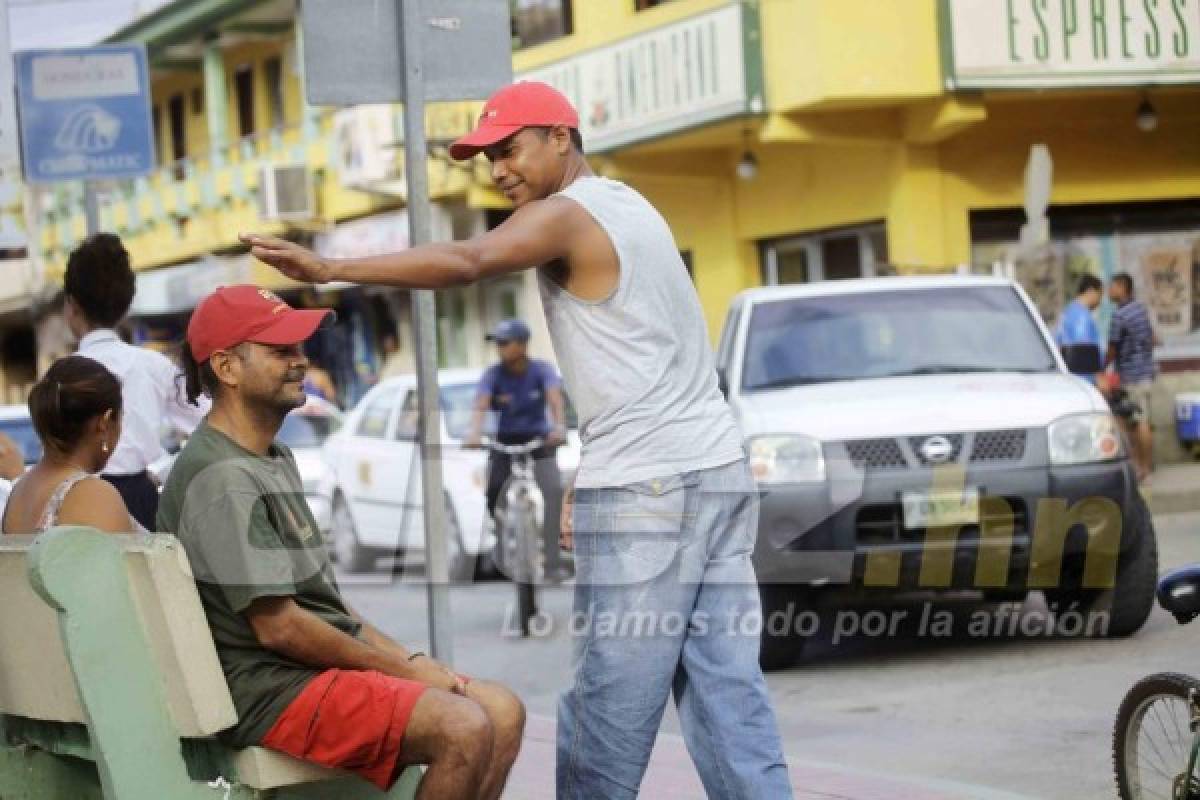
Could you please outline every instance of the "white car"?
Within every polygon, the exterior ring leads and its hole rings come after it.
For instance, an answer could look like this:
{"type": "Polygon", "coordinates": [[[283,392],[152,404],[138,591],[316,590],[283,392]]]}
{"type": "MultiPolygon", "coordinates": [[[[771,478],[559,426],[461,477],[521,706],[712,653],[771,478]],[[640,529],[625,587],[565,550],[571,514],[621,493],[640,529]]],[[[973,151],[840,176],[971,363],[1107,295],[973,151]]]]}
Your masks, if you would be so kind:
{"type": "Polygon", "coordinates": [[[325,460],[324,447],[327,440],[341,429],[345,415],[333,404],[311,396],[305,405],[287,415],[275,439],[292,450],[303,485],[305,497],[320,531],[328,537],[332,529],[332,506],[336,477],[332,466],[325,460]]]}
{"type": "MultiPolygon", "coordinates": [[[[41,458],[42,447],[33,426],[28,407],[24,405],[2,405],[0,409],[0,431],[16,442],[23,452],[26,467],[31,466],[41,458]]],[[[10,482],[0,477],[0,515],[2,515],[11,489],[10,482]]]]}
{"type": "MultiPolygon", "coordinates": [[[[734,299],[717,352],[718,374],[742,430],[763,498],[754,558],[766,615],[817,603],[817,595],[875,596],[906,591],[978,590],[995,599],[1019,599],[1036,587],[1054,607],[1108,615],[1103,632],[1117,637],[1138,631],[1152,608],[1156,578],[1156,547],[1152,520],[1142,499],[1119,427],[1104,397],[1087,380],[1069,373],[1048,330],[1021,288],[1006,280],[960,276],[836,281],[744,291],[734,299]],[[1097,576],[1101,562],[1115,569],[1107,591],[1097,576]]],[[[803,639],[791,625],[764,626],[763,666],[784,666],[798,655],[803,639]]]]}
{"type": "MultiPolygon", "coordinates": [[[[417,400],[415,376],[405,375],[383,381],[371,389],[347,415],[343,429],[325,444],[325,455],[336,475],[333,509],[332,549],[339,566],[353,573],[371,569],[380,555],[423,554],[425,546],[420,454],[416,438],[417,400]]],[[[487,572],[496,539],[486,513],[486,451],[462,449],[461,444],[470,424],[476,388],[483,370],[473,369],[440,370],[443,474],[448,525],[447,538],[451,578],[458,580],[469,578],[477,563],[487,572]]],[[[558,450],[558,465],[566,481],[578,466],[580,445],[577,433],[569,431],[566,444],[558,450]]]]}

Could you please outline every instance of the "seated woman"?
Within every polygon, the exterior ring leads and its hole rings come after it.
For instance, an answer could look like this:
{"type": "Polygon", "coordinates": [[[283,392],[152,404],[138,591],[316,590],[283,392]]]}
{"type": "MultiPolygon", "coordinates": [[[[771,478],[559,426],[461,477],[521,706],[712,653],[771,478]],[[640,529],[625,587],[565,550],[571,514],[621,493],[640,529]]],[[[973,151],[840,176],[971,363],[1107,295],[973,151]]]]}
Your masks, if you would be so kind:
{"type": "Polygon", "coordinates": [[[106,532],[127,533],[139,530],[115,488],[98,476],[119,439],[122,407],[121,386],[116,377],[97,361],[81,356],[70,356],[56,361],[32,390],[29,400],[32,422],[44,449],[43,458],[14,484],[0,524],[0,534],[36,534],[58,525],[87,525],[106,532]]]}

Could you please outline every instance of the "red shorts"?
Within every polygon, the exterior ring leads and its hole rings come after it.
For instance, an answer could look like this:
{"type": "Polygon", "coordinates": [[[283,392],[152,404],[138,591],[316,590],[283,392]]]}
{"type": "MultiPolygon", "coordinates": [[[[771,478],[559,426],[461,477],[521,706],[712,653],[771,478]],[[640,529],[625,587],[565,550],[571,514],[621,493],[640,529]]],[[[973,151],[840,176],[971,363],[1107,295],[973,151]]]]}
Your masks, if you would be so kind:
{"type": "Polygon", "coordinates": [[[395,782],[403,737],[413,710],[419,698],[428,687],[423,684],[388,676],[376,671],[355,671],[332,669],[320,673],[284,711],[261,742],[263,746],[319,765],[351,771],[386,791],[395,782]]]}

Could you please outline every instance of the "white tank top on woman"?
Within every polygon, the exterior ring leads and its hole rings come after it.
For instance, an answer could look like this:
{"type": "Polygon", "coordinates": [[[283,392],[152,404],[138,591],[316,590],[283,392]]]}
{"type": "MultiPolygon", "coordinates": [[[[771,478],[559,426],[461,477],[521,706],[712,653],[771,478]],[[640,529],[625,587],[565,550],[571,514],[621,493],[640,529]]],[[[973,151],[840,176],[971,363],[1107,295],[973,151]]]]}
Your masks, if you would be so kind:
{"type": "Polygon", "coordinates": [[[619,262],[618,286],[608,298],[595,302],[575,298],[539,269],[539,284],[547,323],[567,389],[578,413],[583,450],[575,485],[579,488],[612,487],[727,464],[744,457],[741,433],[717,383],[714,360],[701,305],[666,221],[646,199],[622,182],[591,176],[579,179],[558,194],[577,202],[595,219],[611,240],[619,262]]]}

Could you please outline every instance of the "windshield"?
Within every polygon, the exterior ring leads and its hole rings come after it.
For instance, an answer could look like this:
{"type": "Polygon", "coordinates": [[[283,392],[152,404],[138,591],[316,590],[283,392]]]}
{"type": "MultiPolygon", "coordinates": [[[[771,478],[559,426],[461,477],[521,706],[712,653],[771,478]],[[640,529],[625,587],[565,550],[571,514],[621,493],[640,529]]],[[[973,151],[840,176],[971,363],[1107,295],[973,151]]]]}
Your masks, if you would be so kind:
{"type": "Polygon", "coordinates": [[[31,420],[26,419],[0,421],[0,433],[4,433],[14,440],[22,450],[25,464],[29,465],[37,462],[42,457],[42,447],[34,429],[31,420]]]}
{"type": "Polygon", "coordinates": [[[312,448],[319,447],[329,435],[335,432],[339,426],[337,420],[331,415],[310,415],[293,412],[285,417],[277,437],[278,441],[293,449],[312,448]]]}
{"type": "Polygon", "coordinates": [[[750,323],[742,385],[744,391],[820,383],[909,375],[989,372],[1054,372],[1058,366],[1039,329],[1015,290],[1009,287],[969,287],[875,292],[782,300],[756,306],[750,323]]]}

